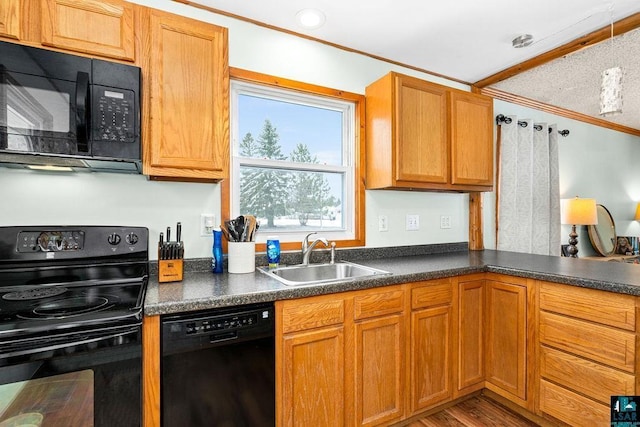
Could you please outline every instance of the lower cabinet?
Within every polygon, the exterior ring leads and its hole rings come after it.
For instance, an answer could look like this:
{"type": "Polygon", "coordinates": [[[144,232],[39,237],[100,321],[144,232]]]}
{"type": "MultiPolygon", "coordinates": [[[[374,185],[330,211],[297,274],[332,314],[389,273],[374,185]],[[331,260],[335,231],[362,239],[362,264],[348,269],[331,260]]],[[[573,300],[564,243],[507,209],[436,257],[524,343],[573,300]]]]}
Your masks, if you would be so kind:
{"type": "Polygon", "coordinates": [[[485,285],[484,274],[457,279],[457,327],[454,331],[454,336],[457,332],[457,363],[455,367],[457,381],[453,397],[459,397],[484,388],[485,380],[484,322],[485,316],[485,285]]]}
{"type": "Polygon", "coordinates": [[[345,418],[343,403],[344,389],[344,333],[342,325],[296,333],[286,336],[283,341],[282,364],[284,368],[280,372],[282,379],[281,399],[289,404],[282,408],[281,421],[278,425],[289,426],[311,425],[328,427],[342,425],[345,418]]]}
{"type": "Polygon", "coordinates": [[[296,300],[276,302],[276,426],[298,426],[309,425],[330,427],[344,424],[346,419],[344,406],[345,390],[345,330],[344,326],[345,314],[345,300],[340,294],[296,300]]]}
{"type": "Polygon", "coordinates": [[[276,302],[276,413],[278,426],[385,426],[395,423],[424,410],[450,400],[452,396],[452,289],[451,282],[447,279],[276,302]]]}
{"type": "Polygon", "coordinates": [[[637,317],[640,301],[638,297],[491,273],[480,273],[466,276],[276,302],[276,413],[278,426],[382,426],[391,425],[448,402],[484,388],[552,423],[561,422],[577,426],[608,425],[611,396],[638,394],[637,317]]]}
{"type": "Polygon", "coordinates": [[[355,334],[352,353],[346,355],[345,362],[347,366],[353,361],[353,375],[347,380],[353,382],[353,390],[349,392],[346,400],[352,399],[354,403],[353,425],[364,426],[386,425],[401,420],[404,414],[405,396],[405,354],[404,349],[406,340],[405,291],[402,287],[382,288],[384,289],[349,293],[345,295],[348,302],[353,301],[353,326],[349,326],[355,334]]]}
{"type": "Polygon", "coordinates": [[[487,317],[486,332],[486,372],[487,388],[526,407],[527,393],[527,341],[528,319],[527,290],[526,279],[519,283],[511,283],[516,278],[493,277],[485,282],[486,290],[487,317]]]}
{"type": "Polygon", "coordinates": [[[413,414],[451,399],[452,395],[451,367],[452,363],[452,285],[448,279],[440,281],[425,282],[413,285],[411,292],[412,299],[411,304],[410,363],[411,413],[413,414]]]}
{"type": "Polygon", "coordinates": [[[636,381],[637,368],[636,353],[637,340],[636,329],[636,297],[627,295],[544,282],[540,282],[539,289],[540,306],[539,321],[539,414],[546,418],[556,419],[575,426],[610,425],[610,396],[637,394],[636,381]]]}

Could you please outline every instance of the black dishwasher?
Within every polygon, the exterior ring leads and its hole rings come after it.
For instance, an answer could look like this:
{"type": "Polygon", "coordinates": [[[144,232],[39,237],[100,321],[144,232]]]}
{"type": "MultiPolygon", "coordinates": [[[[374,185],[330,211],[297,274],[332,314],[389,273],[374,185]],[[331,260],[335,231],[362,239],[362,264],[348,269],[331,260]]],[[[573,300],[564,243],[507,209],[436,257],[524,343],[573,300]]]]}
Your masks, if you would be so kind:
{"type": "Polygon", "coordinates": [[[232,427],[275,426],[275,365],[274,342],[274,318],[273,303],[240,306],[173,315],[162,315],[161,406],[162,425],[166,427],[201,426],[232,427]]]}

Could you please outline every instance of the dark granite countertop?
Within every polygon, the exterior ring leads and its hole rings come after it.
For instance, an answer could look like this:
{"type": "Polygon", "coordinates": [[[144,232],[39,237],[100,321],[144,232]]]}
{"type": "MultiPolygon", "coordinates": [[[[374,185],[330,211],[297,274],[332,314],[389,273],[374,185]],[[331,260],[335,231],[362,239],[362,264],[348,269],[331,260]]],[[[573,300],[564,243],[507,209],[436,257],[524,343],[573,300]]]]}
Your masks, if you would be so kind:
{"type": "Polygon", "coordinates": [[[422,253],[417,255],[412,252],[392,249],[388,251],[361,249],[351,257],[340,257],[360,264],[389,271],[392,275],[315,285],[293,287],[285,285],[258,271],[246,274],[213,274],[209,271],[185,271],[184,281],[159,284],[153,270],[148,287],[144,308],[146,316],[192,311],[211,308],[288,299],[370,288],[482,272],[492,272],[640,296],[640,265],[525,254],[492,250],[476,251],[460,250],[459,243],[445,247],[445,253],[422,253]]]}

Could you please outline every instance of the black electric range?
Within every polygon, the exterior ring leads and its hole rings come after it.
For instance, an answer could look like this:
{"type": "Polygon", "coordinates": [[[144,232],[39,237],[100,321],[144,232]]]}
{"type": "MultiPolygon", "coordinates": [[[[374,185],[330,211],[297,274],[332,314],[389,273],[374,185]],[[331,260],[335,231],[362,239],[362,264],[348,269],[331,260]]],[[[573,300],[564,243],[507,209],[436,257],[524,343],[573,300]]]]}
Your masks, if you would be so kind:
{"type": "Polygon", "coordinates": [[[148,277],[148,229],[141,227],[67,226],[0,227],[0,394],[9,403],[0,414],[0,424],[14,425],[23,424],[25,416],[33,423],[49,425],[110,427],[114,426],[139,427],[141,423],[142,327],[143,303],[148,277]]]}

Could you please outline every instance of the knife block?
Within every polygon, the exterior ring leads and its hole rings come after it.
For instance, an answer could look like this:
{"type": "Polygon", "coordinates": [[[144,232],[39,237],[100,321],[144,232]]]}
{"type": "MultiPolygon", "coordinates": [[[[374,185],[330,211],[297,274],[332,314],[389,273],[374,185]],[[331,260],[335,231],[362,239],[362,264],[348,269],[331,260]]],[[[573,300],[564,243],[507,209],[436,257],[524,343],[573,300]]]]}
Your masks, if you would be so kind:
{"type": "Polygon", "coordinates": [[[158,260],[158,282],[161,283],[181,281],[183,280],[183,259],[172,259],[168,260],[158,260]]]}

